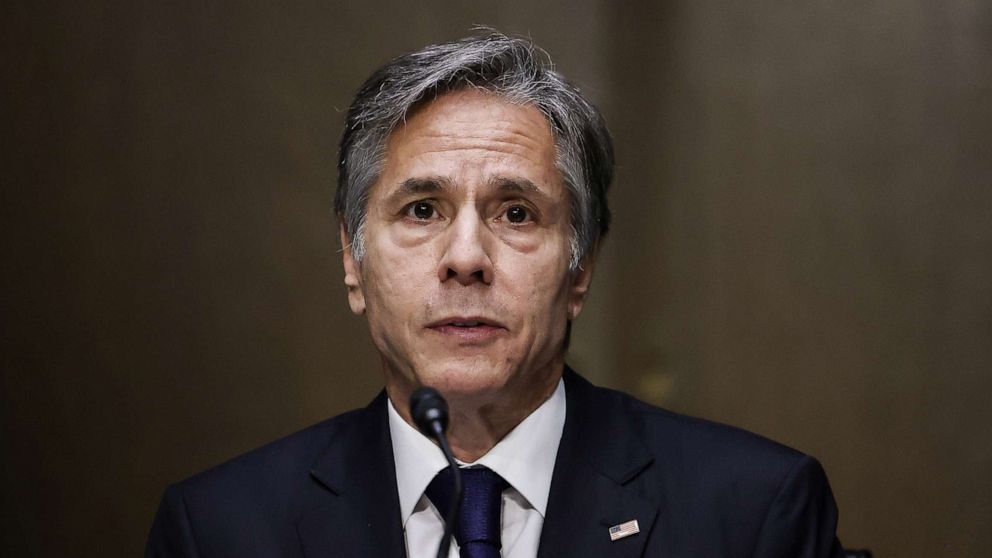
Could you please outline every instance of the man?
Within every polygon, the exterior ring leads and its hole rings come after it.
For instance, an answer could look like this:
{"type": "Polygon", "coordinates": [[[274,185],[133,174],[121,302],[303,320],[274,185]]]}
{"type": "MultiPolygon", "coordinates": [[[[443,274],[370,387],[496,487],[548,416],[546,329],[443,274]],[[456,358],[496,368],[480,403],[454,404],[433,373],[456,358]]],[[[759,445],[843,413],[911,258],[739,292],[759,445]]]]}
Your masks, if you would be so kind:
{"type": "Polygon", "coordinates": [[[597,248],[610,223],[605,194],[613,176],[611,139],[597,110],[543,62],[530,43],[495,34],[430,47],[392,61],[371,76],[352,103],[341,145],[337,207],[350,309],[366,317],[385,375],[385,391],[368,408],[341,415],[168,488],[152,528],[147,556],[249,557],[435,556],[450,491],[450,472],[440,450],[413,427],[408,398],[423,385],[437,387],[451,406],[449,437],[467,486],[450,556],[561,557],[647,556],[816,557],[838,556],[835,506],[823,471],[814,459],[744,431],[666,412],[615,392],[594,387],[564,365],[570,323],[579,315],[590,284],[597,248]]]}

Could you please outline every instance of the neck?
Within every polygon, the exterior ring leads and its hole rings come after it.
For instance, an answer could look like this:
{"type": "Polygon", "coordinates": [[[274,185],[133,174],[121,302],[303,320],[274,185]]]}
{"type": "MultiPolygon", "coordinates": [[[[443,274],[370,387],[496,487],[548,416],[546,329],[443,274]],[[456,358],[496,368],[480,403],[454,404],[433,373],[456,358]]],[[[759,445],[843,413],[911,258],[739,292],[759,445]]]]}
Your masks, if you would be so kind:
{"type": "MultiPolygon", "coordinates": [[[[557,387],[563,371],[563,362],[557,369],[557,373],[549,375],[546,381],[537,386],[530,384],[523,389],[512,389],[508,385],[496,393],[470,394],[442,393],[448,404],[450,417],[447,436],[453,454],[458,460],[469,463],[475,462],[487,453],[512,430],[550,397],[557,387]]],[[[387,391],[394,406],[405,421],[417,428],[410,415],[409,398],[415,386],[405,386],[387,385],[387,391]]]]}
{"type": "Polygon", "coordinates": [[[494,403],[480,406],[469,404],[463,404],[456,398],[449,402],[450,421],[447,436],[453,453],[458,460],[470,463],[475,462],[487,453],[502,439],[550,397],[557,386],[557,380],[525,405],[512,401],[505,405],[494,403]]]}

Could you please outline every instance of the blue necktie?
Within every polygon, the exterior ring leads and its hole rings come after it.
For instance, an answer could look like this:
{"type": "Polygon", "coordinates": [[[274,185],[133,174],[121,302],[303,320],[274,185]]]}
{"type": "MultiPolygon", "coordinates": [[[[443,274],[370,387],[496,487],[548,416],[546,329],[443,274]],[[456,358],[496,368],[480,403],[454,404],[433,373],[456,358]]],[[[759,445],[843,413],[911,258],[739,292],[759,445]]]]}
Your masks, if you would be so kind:
{"type": "MultiPolygon", "coordinates": [[[[462,468],[463,492],[461,509],[454,530],[455,538],[459,545],[461,558],[499,558],[501,546],[501,525],[502,493],[509,485],[501,476],[486,468],[462,468]]],[[[437,474],[425,491],[428,497],[442,515],[446,518],[451,499],[453,487],[452,472],[449,466],[437,474]]]]}

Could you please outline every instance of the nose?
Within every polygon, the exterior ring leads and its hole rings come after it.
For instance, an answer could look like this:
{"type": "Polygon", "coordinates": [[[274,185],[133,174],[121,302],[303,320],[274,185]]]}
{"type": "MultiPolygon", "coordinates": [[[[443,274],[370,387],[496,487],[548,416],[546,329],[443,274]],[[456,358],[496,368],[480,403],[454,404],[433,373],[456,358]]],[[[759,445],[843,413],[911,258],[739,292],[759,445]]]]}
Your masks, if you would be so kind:
{"type": "Polygon", "coordinates": [[[477,212],[464,208],[448,228],[443,239],[443,254],[438,265],[438,277],[441,282],[454,280],[463,285],[481,284],[490,285],[493,279],[493,265],[491,257],[492,239],[487,228],[477,212]]]}

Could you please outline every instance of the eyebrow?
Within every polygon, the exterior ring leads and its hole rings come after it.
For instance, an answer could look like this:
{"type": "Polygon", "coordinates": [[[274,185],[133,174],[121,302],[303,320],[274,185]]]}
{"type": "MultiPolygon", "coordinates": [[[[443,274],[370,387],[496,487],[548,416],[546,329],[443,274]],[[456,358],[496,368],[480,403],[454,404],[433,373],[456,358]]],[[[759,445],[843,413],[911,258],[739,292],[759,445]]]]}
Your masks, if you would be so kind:
{"type": "Polygon", "coordinates": [[[423,177],[419,178],[409,178],[401,182],[398,187],[385,198],[384,203],[390,205],[397,203],[415,194],[431,194],[443,191],[451,186],[450,181],[443,177],[423,177]]]}
{"type": "Polygon", "coordinates": [[[503,177],[495,177],[489,181],[489,186],[493,189],[504,192],[509,192],[530,193],[543,194],[535,184],[526,178],[518,177],[503,177]]]}
{"type": "Polygon", "coordinates": [[[411,194],[434,193],[450,188],[451,184],[447,178],[441,177],[424,177],[422,178],[409,178],[403,181],[394,194],[399,196],[411,194]]]}
{"type": "Polygon", "coordinates": [[[521,177],[507,177],[499,176],[489,180],[489,186],[497,191],[505,193],[513,193],[526,194],[533,198],[538,198],[544,203],[551,204],[555,201],[550,195],[528,179],[521,177]]]}
{"type": "MultiPolygon", "coordinates": [[[[410,178],[403,180],[395,191],[388,195],[386,203],[396,200],[400,200],[415,194],[435,194],[453,188],[452,183],[448,178],[440,176],[410,178]]],[[[490,179],[487,184],[489,188],[498,192],[527,194],[550,201],[551,197],[530,180],[523,177],[496,176],[490,179]]]]}

